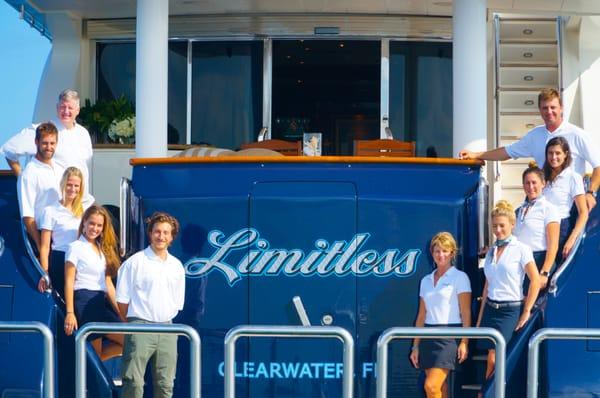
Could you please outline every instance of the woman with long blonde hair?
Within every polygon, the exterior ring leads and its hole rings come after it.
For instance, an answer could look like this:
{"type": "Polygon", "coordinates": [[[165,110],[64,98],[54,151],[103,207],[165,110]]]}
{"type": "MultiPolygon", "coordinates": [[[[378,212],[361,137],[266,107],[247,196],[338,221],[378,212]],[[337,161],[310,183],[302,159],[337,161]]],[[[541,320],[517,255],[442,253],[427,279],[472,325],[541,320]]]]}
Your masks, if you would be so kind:
{"type": "MultiPolygon", "coordinates": [[[[45,208],[42,214],[40,228],[41,232],[40,255],[40,263],[44,271],[49,274],[51,283],[55,290],[62,296],[64,295],[64,272],[65,254],[70,243],[77,240],[79,226],[84,209],[83,196],[85,191],[83,174],[77,167],[69,167],[64,171],[60,184],[62,198],[54,204],[45,208]]],[[[43,292],[49,287],[46,278],[41,277],[38,284],[38,291],[43,292]]]]}
{"type": "MultiPolygon", "coordinates": [[[[117,248],[117,241],[109,213],[104,207],[97,205],[92,205],[83,215],[79,230],[79,239],[70,244],[66,255],[65,274],[65,292],[66,314],[64,326],[66,335],[70,335],[80,326],[89,322],[121,322],[115,294],[115,289],[112,278],[116,276],[120,265],[120,260],[117,248]]],[[[109,334],[105,336],[110,342],[106,345],[102,345],[102,338],[92,339],[92,344],[101,359],[105,360],[122,353],[123,335],[109,334]]]]}

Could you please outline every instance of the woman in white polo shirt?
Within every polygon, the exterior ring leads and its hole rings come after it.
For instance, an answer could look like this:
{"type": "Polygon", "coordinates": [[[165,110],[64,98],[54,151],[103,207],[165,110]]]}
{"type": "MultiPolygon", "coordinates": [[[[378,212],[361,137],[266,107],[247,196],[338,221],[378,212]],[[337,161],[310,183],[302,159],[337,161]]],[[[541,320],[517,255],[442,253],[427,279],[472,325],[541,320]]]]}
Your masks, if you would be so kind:
{"type": "Polygon", "coordinates": [[[569,254],[578,236],[584,229],[588,219],[588,208],[586,202],[583,181],[580,175],[576,174],[571,166],[572,158],[569,145],[565,138],[559,136],[551,139],[546,146],[546,159],[543,169],[547,183],[543,192],[548,201],[556,206],[560,220],[560,229],[557,259],[557,265],[569,254]],[[570,213],[574,202],[577,209],[577,216],[574,223],[570,213]]]}
{"type": "MultiPolygon", "coordinates": [[[[461,327],[471,327],[471,287],[468,275],[452,266],[457,252],[457,243],[451,234],[447,232],[440,232],[433,237],[430,244],[430,249],[436,268],[433,272],[425,276],[420,282],[420,293],[419,308],[415,326],[420,327],[450,326],[461,327]]],[[[455,368],[457,358],[460,364],[468,357],[467,339],[462,339],[458,345],[456,339],[420,339],[416,338],[411,351],[410,360],[415,367],[424,369],[426,376],[424,387],[427,397],[442,397],[442,391],[449,372],[455,368]]]]}
{"type": "Polygon", "coordinates": [[[531,166],[522,173],[523,188],[526,195],[525,202],[516,210],[516,225],[514,234],[520,241],[531,248],[535,262],[541,277],[539,287],[544,288],[547,284],[548,278],[552,271],[555,263],[559,239],[560,219],[556,207],[541,194],[545,184],[545,178],[542,170],[535,166],[531,166]]]}
{"type": "MultiPolygon", "coordinates": [[[[83,201],[84,185],[82,172],[78,168],[68,167],[63,174],[60,184],[62,199],[44,209],[39,226],[41,230],[40,261],[41,266],[49,275],[53,287],[60,295],[64,297],[64,273],[65,253],[70,243],[76,240],[82,215],[85,209],[83,201]]],[[[38,284],[38,291],[43,292],[48,288],[45,277],[41,277],[38,284]]]]}
{"type": "MultiPolygon", "coordinates": [[[[66,315],[64,325],[66,334],[70,335],[80,326],[89,322],[121,322],[116,301],[115,289],[112,279],[117,273],[120,263],[117,248],[116,236],[114,232],[109,214],[104,207],[97,205],[92,205],[83,215],[79,230],[79,239],[71,243],[66,254],[65,275],[65,291],[66,315]]],[[[103,346],[101,338],[92,339],[92,344],[102,361],[122,353],[123,336],[108,334],[109,344],[103,346]]]]}
{"type": "MultiPolygon", "coordinates": [[[[515,223],[515,215],[514,208],[506,200],[501,200],[496,205],[491,214],[492,222],[492,228],[496,241],[486,254],[484,266],[485,280],[477,326],[495,328],[502,334],[507,344],[510,340],[514,331],[524,326],[529,319],[531,312],[539,291],[539,276],[530,247],[517,239],[513,234],[515,223]],[[523,293],[523,282],[526,273],[530,281],[525,301],[523,293]]],[[[492,342],[486,340],[478,340],[478,347],[488,350],[486,378],[489,378],[493,371],[495,363],[495,350],[492,342]]]]}

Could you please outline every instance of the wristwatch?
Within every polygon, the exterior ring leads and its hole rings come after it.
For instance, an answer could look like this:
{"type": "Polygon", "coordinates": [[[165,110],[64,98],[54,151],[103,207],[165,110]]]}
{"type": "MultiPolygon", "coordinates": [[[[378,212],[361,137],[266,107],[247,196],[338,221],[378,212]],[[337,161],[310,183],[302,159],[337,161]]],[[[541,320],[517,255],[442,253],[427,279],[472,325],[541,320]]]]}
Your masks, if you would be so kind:
{"type": "Polygon", "coordinates": [[[547,271],[541,271],[540,274],[542,276],[548,277],[549,276],[549,272],[547,271]]]}
{"type": "Polygon", "coordinates": [[[588,190],[587,189],[586,194],[590,194],[595,198],[597,197],[597,193],[596,191],[588,190]]]}

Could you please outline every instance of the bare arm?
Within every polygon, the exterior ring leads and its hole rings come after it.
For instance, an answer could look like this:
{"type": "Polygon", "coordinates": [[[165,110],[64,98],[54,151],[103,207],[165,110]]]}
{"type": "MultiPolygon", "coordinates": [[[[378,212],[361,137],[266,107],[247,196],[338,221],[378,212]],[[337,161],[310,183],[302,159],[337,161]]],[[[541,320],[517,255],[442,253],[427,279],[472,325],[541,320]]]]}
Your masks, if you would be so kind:
{"type": "Polygon", "coordinates": [[[65,302],[66,309],[65,324],[65,333],[70,336],[78,327],[77,320],[74,313],[74,284],[76,273],[76,269],[74,264],[68,261],[65,264],[65,282],[64,286],[65,302]]]}
{"type": "Polygon", "coordinates": [[[21,171],[21,167],[19,161],[8,159],[10,158],[6,158],[6,160],[9,166],[14,173],[17,177],[20,176],[22,169],[21,171]]]}
{"type": "Polygon", "coordinates": [[[588,207],[586,203],[586,197],[591,195],[577,195],[574,201],[578,211],[578,215],[574,227],[569,236],[563,248],[563,257],[566,258],[569,254],[571,250],[574,245],[577,238],[583,231],[587,222],[589,216],[588,207]]]}
{"type": "MultiPolygon", "coordinates": [[[[462,323],[464,327],[471,327],[471,292],[466,292],[458,295],[459,306],[462,323]]],[[[457,351],[457,357],[460,363],[464,362],[467,358],[468,354],[468,338],[462,338],[457,351]]]]}
{"type": "Polygon", "coordinates": [[[111,305],[115,311],[121,318],[125,322],[125,318],[121,316],[120,308],[119,307],[116,301],[116,292],[114,284],[112,279],[113,278],[108,275],[105,276],[106,290],[106,294],[108,298],[111,305]]]}
{"type": "MultiPolygon", "coordinates": [[[[600,166],[593,169],[593,172],[591,177],[590,182],[589,190],[593,192],[597,192],[600,187],[600,166]]],[[[588,210],[591,211],[596,204],[596,198],[592,194],[586,193],[585,198],[588,206],[588,210]]]]}
{"type": "MultiPolygon", "coordinates": [[[[51,237],[52,231],[43,229],[45,230],[41,230],[39,251],[40,255],[40,264],[43,270],[48,274],[49,268],[49,260],[51,237]]],[[[38,283],[38,290],[43,293],[48,287],[44,276],[42,276],[38,283]]]]}
{"type": "MultiPolygon", "coordinates": [[[[541,271],[547,272],[549,273],[556,259],[556,255],[558,251],[558,245],[560,230],[560,224],[557,222],[551,222],[546,225],[546,246],[547,246],[545,259],[543,265],[542,263],[541,271]]],[[[544,288],[547,284],[548,278],[547,276],[540,276],[540,288],[544,288]]]]}
{"type": "Polygon", "coordinates": [[[484,309],[486,303],[488,290],[488,284],[486,279],[483,290],[481,299],[480,308],[476,325],[476,327],[479,327],[481,323],[482,318],[484,309]]]}
{"type": "Polygon", "coordinates": [[[127,315],[129,303],[125,303],[117,302],[117,305],[122,318],[125,319],[126,319],[127,315]]]}
{"type": "Polygon", "coordinates": [[[30,236],[34,241],[38,250],[38,252],[41,248],[41,237],[35,219],[32,217],[23,217],[23,222],[27,231],[30,236]]]}
{"type": "Polygon", "coordinates": [[[523,311],[515,329],[517,330],[524,326],[527,322],[531,314],[531,311],[536,300],[537,299],[540,287],[540,280],[539,273],[535,264],[533,261],[526,264],[525,269],[528,277],[530,281],[527,294],[523,308],[523,311]]]}
{"type": "MultiPolygon", "coordinates": [[[[423,327],[424,325],[426,313],[426,306],[424,301],[420,296],[419,301],[419,305],[417,317],[415,321],[415,327],[423,327]]],[[[419,352],[418,347],[420,342],[420,338],[414,338],[413,345],[410,356],[411,363],[417,368],[419,368],[419,352]]]]}
{"type": "Polygon", "coordinates": [[[471,159],[487,160],[492,161],[502,161],[510,159],[510,157],[503,146],[499,148],[488,151],[482,152],[473,152],[466,150],[462,150],[459,154],[459,158],[468,160],[471,159]]]}

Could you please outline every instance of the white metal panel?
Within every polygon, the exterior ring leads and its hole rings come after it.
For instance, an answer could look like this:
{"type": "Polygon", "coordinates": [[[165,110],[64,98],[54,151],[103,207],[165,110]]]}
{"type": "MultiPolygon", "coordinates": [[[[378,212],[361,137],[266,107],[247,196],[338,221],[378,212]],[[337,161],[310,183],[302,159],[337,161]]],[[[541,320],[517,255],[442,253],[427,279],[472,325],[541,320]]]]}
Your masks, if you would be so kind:
{"type": "Polygon", "coordinates": [[[500,40],[503,41],[509,40],[528,41],[556,41],[556,20],[501,20],[500,25],[500,40]]]}
{"type": "Polygon", "coordinates": [[[550,65],[556,65],[558,64],[556,44],[531,44],[512,43],[508,44],[500,44],[500,62],[502,65],[515,64],[534,64],[547,66],[550,65]]]}
{"type": "Polygon", "coordinates": [[[499,107],[501,113],[515,113],[519,112],[538,113],[537,99],[538,91],[504,91],[499,93],[499,107]]]}
{"type": "Polygon", "coordinates": [[[539,67],[535,68],[525,67],[500,67],[500,80],[499,78],[500,87],[504,89],[509,88],[514,88],[518,89],[527,88],[558,87],[558,67],[539,67]]]}
{"type": "MultiPolygon", "coordinates": [[[[178,17],[170,17],[169,33],[171,37],[201,37],[205,36],[228,37],[260,35],[279,37],[301,36],[305,37],[314,35],[314,28],[318,26],[337,27],[341,30],[339,36],[373,36],[404,37],[428,39],[450,39],[452,35],[452,18],[438,17],[436,18],[417,16],[360,15],[247,15],[205,15],[178,17]]],[[[85,26],[88,38],[93,39],[131,38],[135,37],[135,22],[132,18],[127,20],[85,20],[85,26]]]]}
{"type": "Polygon", "coordinates": [[[513,116],[501,116],[500,121],[499,129],[502,139],[506,139],[510,137],[521,137],[525,134],[532,128],[538,125],[544,124],[540,116],[528,116],[517,115],[513,116]]]}

